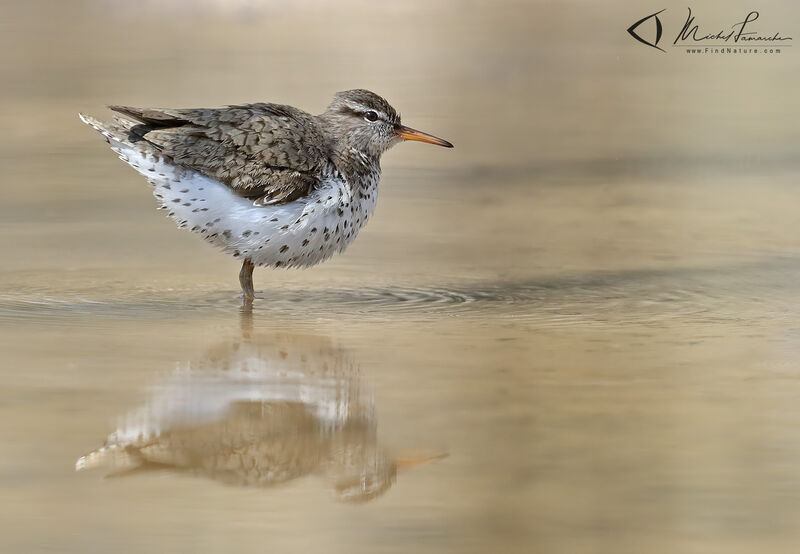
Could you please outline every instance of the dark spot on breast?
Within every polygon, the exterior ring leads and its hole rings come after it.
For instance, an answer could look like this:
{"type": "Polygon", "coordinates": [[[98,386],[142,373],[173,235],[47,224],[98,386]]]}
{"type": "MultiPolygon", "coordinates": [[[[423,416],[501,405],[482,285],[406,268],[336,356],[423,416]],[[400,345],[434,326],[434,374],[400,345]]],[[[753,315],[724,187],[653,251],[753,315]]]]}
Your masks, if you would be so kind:
{"type": "Polygon", "coordinates": [[[280,228],[282,230],[287,230],[289,226],[290,225],[285,225],[280,228]]]}
{"type": "Polygon", "coordinates": [[[317,228],[315,227],[313,227],[310,231],[311,233],[315,233],[317,232],[317,228]]]}
{"type": "Polygon", "coordinates": [[[181,205],[186,206],[191,206],[192,204],[188,202],[184,203],[181,205]]]}
{"type": "Polygon", "coordinates": [[[286,252],[288,249],[289,248],[288,245],[284,245],[280,248],[279,252],[282,253],[286,252]]]}
{"type": "Polygon", "coordinates": [[[303,240],[302,244],[303,246],[307,246],[309,242],[309,241],[310,240],[307,239],[303,240]]]}
{"type": "Polygon", "coordinates": [[[164,189],[171,190],[171,186],[168,184],[164,184],[163,187],[164,189]]]}
{"type": "Polygon", "coordinates": [[[250,230],[245,230],[242,234],[242,236],[247,237],[249,237],[252,233],[252,231],[250,230]]]}
{"type": "Polygon", "coordinates": [[[221,221],[221,217],[220,219],[219,217],[215,219],[214,222],[216,223],[221,221]]]}
{"type": "Polygon", "coordinates": [[[283,264],[283,262],[281,261],[277,261],[276,263],[275,261],[275,265],[276,269],[277,267],[281,267],[283,264]]]}
{"type": "Polygon", "coordinates": [[[222,234],[224,237],[229,239],[230,238],[232,234],[231,230],[224,230],[222,234]]]}
{"type": "Polygon", "coordinates": [[[176,198],[171,201],[174,203],[180,203],[181,201],[181,199],[180,198],[176,198]]]}
{"type": "Polygon", "coordinates": [[[201,208],[200,210],[204,212],[209,210],[207,209],[209,208],[201,208]]]}
{"type": "Polygon", "coordinates": [[[277,222],[278,220],[278,218],[276,217],[269,220],[272,222],[277,222]]]}
{"type": "Polygon", "coordinates": [[[179,191],[182,193],[186,193],[190,191],[189,190],[188,187],[187,189],[183,189],[179,191]]]}

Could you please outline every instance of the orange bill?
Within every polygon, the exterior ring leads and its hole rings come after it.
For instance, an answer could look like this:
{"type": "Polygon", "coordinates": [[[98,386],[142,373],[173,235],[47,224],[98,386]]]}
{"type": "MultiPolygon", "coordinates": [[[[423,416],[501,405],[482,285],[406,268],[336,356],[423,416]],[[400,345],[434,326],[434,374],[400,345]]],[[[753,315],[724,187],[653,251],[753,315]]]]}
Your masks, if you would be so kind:
{"type": "Polygon", "coordinates": [[[445,140],[423,132],[401,125],[395,126],[395,131],[399,137],[405,140],[418,141],[437,145],[445,147],[452,148],[453,144],[445,140]]]}
{"type": "Polygon", "coordinates": [[[395,460],[396,467],[400,469],[405,469],[424,465],[433,461],[443,459],[448,457],[448,453],[431,455],[418,454],[399,458],[395,460]]]}

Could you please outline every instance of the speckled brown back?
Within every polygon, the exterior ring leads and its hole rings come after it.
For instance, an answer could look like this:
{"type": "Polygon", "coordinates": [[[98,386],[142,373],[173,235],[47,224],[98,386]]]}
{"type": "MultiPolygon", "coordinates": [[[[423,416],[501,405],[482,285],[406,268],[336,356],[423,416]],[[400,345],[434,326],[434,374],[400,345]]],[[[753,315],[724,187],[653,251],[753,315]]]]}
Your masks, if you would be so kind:
{"type": "Polygon", "coordinates": [[[317,184],[331,155],[331,147],[315,116],[291,106],[263,103],[257,103],[214,109],[146,109],[119,106],[110,106],[114,110],[134,118],[143,123],[131,127],[131,133],[153,145],[177,164],[195,170],[221,182],[247,197],[260,198],[263,203],[276,203],[289,201],[305,195],[317,184]]]}

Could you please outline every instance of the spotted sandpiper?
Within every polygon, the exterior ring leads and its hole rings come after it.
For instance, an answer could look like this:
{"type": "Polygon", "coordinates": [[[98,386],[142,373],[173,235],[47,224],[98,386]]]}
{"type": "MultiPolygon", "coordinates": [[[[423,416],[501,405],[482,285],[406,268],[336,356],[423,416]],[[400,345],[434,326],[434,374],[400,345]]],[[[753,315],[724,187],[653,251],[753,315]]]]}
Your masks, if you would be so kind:
{"type": "Polygon", "coordinates": [[[337,93],[325,112],[316,116],[291,106],[266,103],[236,105],[215,109],[161,109],[108,106],[120,114],[111,122],[102,122],[81,113],[80,118],[101,134],[120,158],[147,178],[160,205],[181,227],[189,229],[243,262],[239,277],[246,305],[254,299],[252,276],[254,266],[303,267],[314,265],[347,248],[376,207],[381,154],[403,139],[453,147],[450,142],[400,124],[400,116],[386,100],[369,90],[357,89],[337,93]]]}

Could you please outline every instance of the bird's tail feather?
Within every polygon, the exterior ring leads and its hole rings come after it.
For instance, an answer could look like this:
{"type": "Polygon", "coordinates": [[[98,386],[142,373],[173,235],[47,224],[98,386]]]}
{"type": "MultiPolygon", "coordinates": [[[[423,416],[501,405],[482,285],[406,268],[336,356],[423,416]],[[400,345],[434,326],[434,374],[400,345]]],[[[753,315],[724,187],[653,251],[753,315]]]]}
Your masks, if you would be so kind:
{"type": "Polygon", "coordinates": [[[141,134],[137,133],[137,129],[141,124],[115,115],[112,122],[104,122],[79,112],[79,118],[101,135],[110,146],[118,155],[120,159],[138,169],[131,161],[140,158],[151,158],[156,152],[152,144],[142,139],[141,134]]]}
{"type": "Polygon", "coordinates": [[[132,123],[121,118],[116,117],[114,122],[102,122],[90,116],[80,113],[78,115],[83,122],[90,126],[103,137],[113,147],[115,144],[119,146],[132,146],[130,138],[130,130],[133,125],[132,123]]]}
{"type": "Polygon", "coordinates": [[[91,452],[79,458],[75,465],[75,470],[80,471],[102,467],[110,467],[125,468],[136,467],[141,464],[141,458],[136,454],[135,449],[121,445],[106,445],[91,452]]]}

